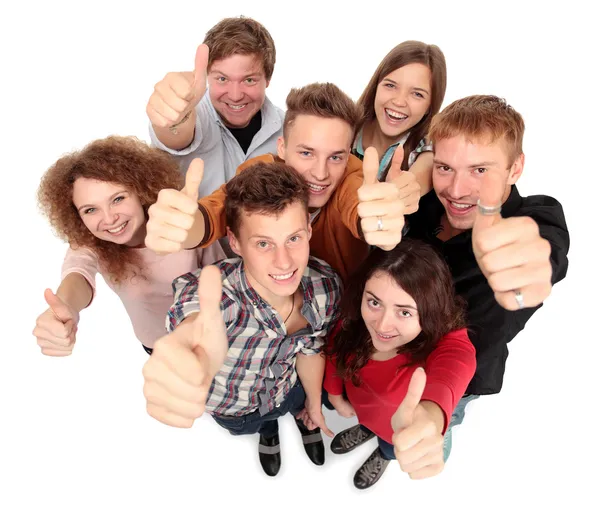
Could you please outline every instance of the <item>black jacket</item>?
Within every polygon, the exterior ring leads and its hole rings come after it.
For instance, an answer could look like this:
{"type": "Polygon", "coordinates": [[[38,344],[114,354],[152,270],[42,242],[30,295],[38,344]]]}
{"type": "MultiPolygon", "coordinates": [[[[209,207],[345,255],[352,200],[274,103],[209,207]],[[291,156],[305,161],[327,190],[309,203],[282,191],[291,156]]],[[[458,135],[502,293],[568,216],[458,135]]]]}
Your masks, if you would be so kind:
{"type": "MultiPolygon", "coordinates": [[[[477,370],[467,389],[467,394],[494,394],[501,390],[508,351],[507,344],[522,330],[529,319],[540,306],[516,311],[505,310],[497,303],[484,275],[479,268],[473,253],[470,229],[444,242],[436,238],[444,208],[433,190],[421,199],[418,212],[407,217],[409,237],[422,240],[434,246],[445,257],[453,276],[456,292],[467,301],[467,320],[469,335],[477,351],[477,370]]],[[[568,266],[569,233],[561,204],[552,197],[539,195],[522,198],[514,185],[509,196],[502,208],[502,216],[506,218],[516,216],[529,216],[538,223],[540,235],[549,241],[551,246],[552,285],[565,277],[568,266]]]]}

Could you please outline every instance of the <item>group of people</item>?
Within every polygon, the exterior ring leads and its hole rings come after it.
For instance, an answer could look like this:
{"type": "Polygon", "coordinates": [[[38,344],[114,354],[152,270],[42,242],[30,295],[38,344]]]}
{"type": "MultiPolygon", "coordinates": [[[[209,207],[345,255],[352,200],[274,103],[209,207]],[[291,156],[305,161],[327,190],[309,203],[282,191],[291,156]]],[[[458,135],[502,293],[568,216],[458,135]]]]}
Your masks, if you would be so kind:
{"type": "Polygon", "coordinates": [[[322,432],[332,437],[331,450],[341,455],[376,437],[379,444],[354,475],[354,485],[362,490],[374,485],[394,458],[414,480],[439,474],[450,454],[452,427],[462,422],[468,401],[501,390],[509,344],[567,272],[569,236],[561,204],[549,196],[521,197],[516,184],[524,169],[522,116],[502,99],[491,95],[475,95],[454,101],[440,112],[446,89],[446,63],[439,47],[412,40],[397,45],[383,58],[357,102],[332,83],[315,83],[290,90],[284,111],[274,106],[265,95],[275,67],[275,45],[267,29],[251,18],[226,18],[209,30],[197,51],[193,71],[168,73],[155,87],[147,105],[152,146],[132,137],[109,136],[62,157],[44,173],[38,192],[39,205],[58,234],[69,244],[58,289],[44,291],[48,309],[38,317],[33,333],[44,355],[64,356],[72,353],[81,311],[92,303],[97,272],[122,300],[137,338],[150,356],[142,369],[148,414],[174,427],[189,427],[205,412],[233,435],[258,433],[258,456],[265,473],[274,477],[282,465],[277,419],[292,413],[309,460],[320,466],[326,460],[322,432]],[[359,423],[334,435],[325,422],[323,405],[359,423]]]}

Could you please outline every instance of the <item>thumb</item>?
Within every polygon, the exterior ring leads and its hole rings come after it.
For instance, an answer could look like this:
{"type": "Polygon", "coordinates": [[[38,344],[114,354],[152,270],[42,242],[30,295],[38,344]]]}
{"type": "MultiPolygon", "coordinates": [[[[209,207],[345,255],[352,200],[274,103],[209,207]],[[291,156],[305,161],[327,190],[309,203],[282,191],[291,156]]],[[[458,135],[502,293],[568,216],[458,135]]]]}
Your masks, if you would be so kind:
{"type": "Polygon", "coordinates": [[[204,169],[204,165],[203,160],[199,158],[195,158],[189,165],[185,178],[185,184],[182,190],[183,193],[194,201],[198,201],[198,190],[203,179],[204,169]]]}
{"type": "Polygon", "coordinates": [[[206,88],[206,83],[207,71],[209,55],[209,49],[206,44],[202,44],[198,46],[195,57],[194,76],[194,85],[196,92],[198,92],[206,88]]]}
{"type": "Polygon", "coordinates": [[[392,181],[399,177],[403,173],[402,169],[402,165],[404,158],[404,148],[400,145],[398,145],[392,157],[390,168],[387,176],[385,180],[392,181]]]}
{"type": "Polygon", "coordinates": [[[420,367],[414,371],[409,384],[406,396],[392,417],[391,422],[394,432],[404,429],[412,424],[415,411],[422,398],[426,383],[426,375],[424,369],[420,367]]]}
{"type": "Polygon", "coordinates": [[[491,227],[502,219],[500,212],[503,197],[506,186],[506,179],[498,172],[494,172],[488,171],[484,173],[480,189],[479,200],[479,205],[484,207],[477,207],[477,211],[474,224],[473,233],[475,234],[480,230],[491,227]],[[481,214],[487,209],[490,213],[493,208],[498,208],[496,214],[481,214]]]}
{"type": "Polygon", "coordinates": [[[377,151],[375,147],[370,147],[365,150],[363,161],[363,185],[370,185],[378,183],[378,179],[379,159],[377,151]]]}
{"type": "Polygon", "coordinates": [[[74,319],[72,311],[51,289],[46,289],[44,292],[44,297],[47,303],[52,311],[59,320],[64,323],[74,319]]]}

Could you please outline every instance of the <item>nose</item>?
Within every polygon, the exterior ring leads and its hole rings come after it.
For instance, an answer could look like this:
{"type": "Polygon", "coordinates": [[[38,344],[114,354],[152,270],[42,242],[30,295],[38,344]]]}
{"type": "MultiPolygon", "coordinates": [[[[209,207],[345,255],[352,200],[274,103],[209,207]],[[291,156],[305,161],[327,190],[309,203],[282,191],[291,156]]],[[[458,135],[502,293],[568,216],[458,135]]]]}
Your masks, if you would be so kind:
{"type": "Polygon", "coordinates": [[[377,325],[377,330],[380,332],[389,332],[394,329],[394,323],[393,310],[385,310],[378,320],[377,325]]]}
{"type": "Polygon", "coordinates": [[[230,91],[229,92],[229,96],[230,100],[234,102],[241,101],[244,95],[242,90],[239,84],[235,82],[234,81],[231,85],[230,91]]]}
{"type": "Polygon", "coordinates": [[[450,197],[457,200],[470,195],[470,189],[468,185],[468,180],[465,176],[460,173],[454,173],[451,183],[447,191],[450,197]]]}
{"type": "Polygon", "coordinates": [[[285,271],[285,270],[289,269],[292,264],[291,256],[288,249],[284,246],[282,247],[277,247],[275,251],[275,256],[274,265],[277,269],[285,271]]]}
{"type": "Polygon", "coordinates": [[[402,107],[406,107],[407,105],[407,96],[405,92],[398,92],[398,93],[393,99],[393,103],[397,106],[402,107]]]}
{"type": "Polygon", "coordinates": [[[104,212],[104,220],[107,225],[111,225],[115,223],[117,220],[119,216],[117,211],[113,211],[112,209],[108,209],[108,210],[104,212]]]}
{"type": "Polygon", "coordinates": [[[327,166],[327,159],[318,161],[314,168],[311,171],[312,175],[315,179],[315,180],[323,182],[329,177],[329,174],[327,166]]]}

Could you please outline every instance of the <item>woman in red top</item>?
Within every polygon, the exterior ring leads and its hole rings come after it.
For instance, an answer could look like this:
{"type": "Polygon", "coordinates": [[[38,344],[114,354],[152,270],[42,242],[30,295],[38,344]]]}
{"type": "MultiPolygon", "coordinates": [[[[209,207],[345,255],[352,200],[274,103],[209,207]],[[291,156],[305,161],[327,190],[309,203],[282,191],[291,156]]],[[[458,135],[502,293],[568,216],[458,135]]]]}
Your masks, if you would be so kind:
{"type": "Polygon", "coordinates": [[[357,416],[359,424],[339,433],[331,443],[333,453],[345,453],[377,435],[379,445],[354,475],[354,484],[358,489],[368,488],[379,480],[390,460],[398,459],[402,469],[413,478],[430,477],[440,472],[444,467],[443,436],[453,411],[474,373],[476,364],[474,348],[467,335],[461,302],[455,296],[451,275],[445,261],[427,244],[405,239],[391,252],[375,249],[351,280],[343,296],[340,321],[328,345],[328,357],[324,385],[331,403],[343,417],[357,416]]]}

